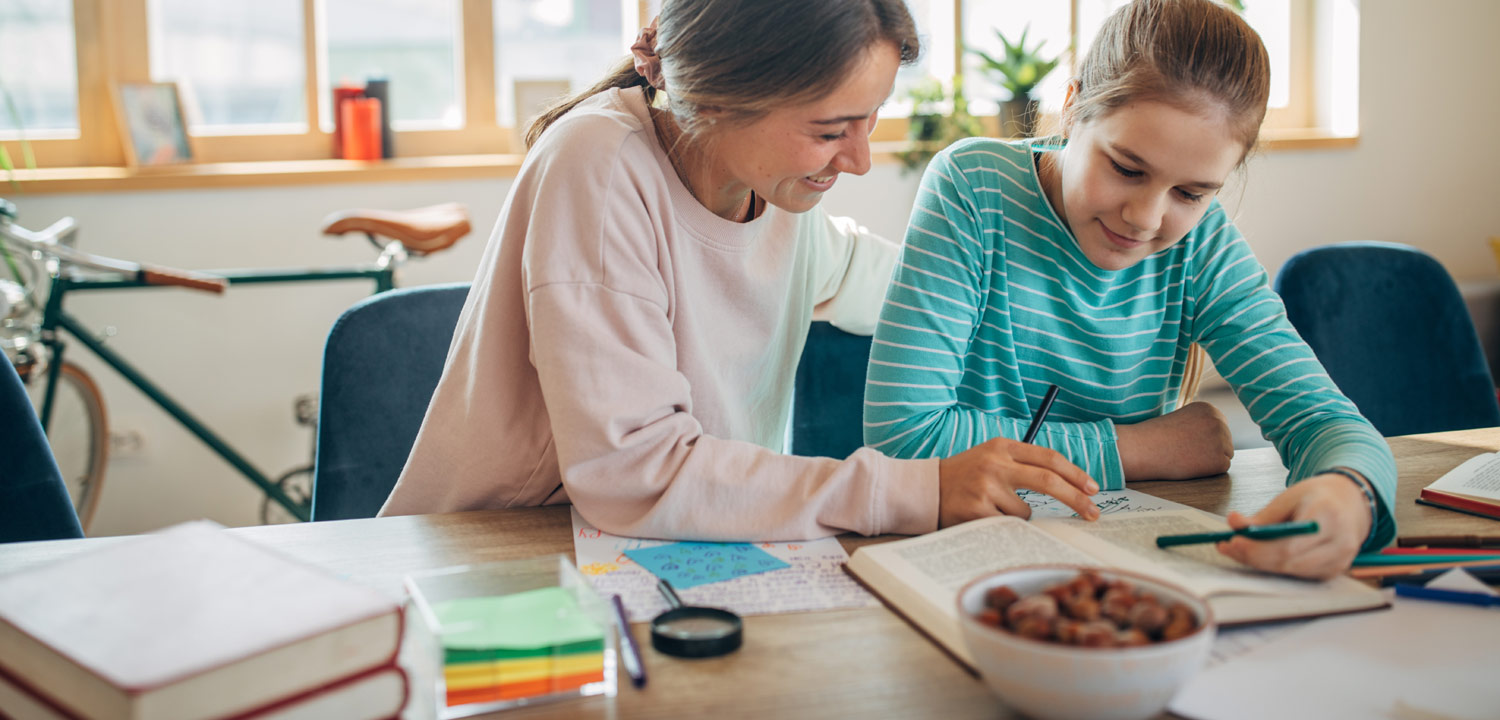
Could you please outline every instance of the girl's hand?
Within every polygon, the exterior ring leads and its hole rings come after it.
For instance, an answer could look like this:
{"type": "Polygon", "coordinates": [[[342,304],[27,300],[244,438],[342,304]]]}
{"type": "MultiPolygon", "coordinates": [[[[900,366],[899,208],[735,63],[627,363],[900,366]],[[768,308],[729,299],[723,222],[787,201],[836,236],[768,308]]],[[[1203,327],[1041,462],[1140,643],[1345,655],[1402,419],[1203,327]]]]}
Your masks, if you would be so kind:
{"type": "Polygon", "coordinates": [[[1097,519],[1099,512],[1088,496],[1098,492],[1098,485],[1083,471],[1054,450],[1005,438],[995,438],[954,456],[941,460],[939,467],[939,527],[945,527],[978,518],[1002,514],[1030,518],[1030,506],[1015,493],[1019,489],[1038,491],[1058,499],[1087,520],[1097,519]]]}
{"type": "Polygon", "coordinates": [[[1368,503],[1359,486],[1343,475],[1325,474],[1305,479],[1286,489],[1261,511],[1249,517],[1233,512],[1227,517],[1231,528],[1284,522],[1313,520],[1319,523],[1319,532],[1264,542],[1238,536],[1217,546],[1221,553],[1258,569],[1315,579],[1328,579],[1346,571],[1369,533],[1372,522],[1368,503]]]}
{"type": "Polygon", "coordinates": [[[1210,403],[1198,401],[1161,416],[1130,425],[1116,425],[1117,447],[1126,481],[1147,480],[1175,480],[1217,475],[1228,471],[1234,450],[1231,434],[1223,414],[1210,403]]]}

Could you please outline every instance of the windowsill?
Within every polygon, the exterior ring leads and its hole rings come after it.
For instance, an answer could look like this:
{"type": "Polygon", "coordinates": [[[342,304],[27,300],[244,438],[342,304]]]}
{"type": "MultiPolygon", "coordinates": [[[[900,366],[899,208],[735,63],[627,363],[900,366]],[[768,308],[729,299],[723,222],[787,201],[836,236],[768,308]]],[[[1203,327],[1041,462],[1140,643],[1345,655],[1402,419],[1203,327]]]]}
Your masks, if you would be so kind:
{"type": "MultiPolygon", "coordinates": [[[[481,154],[402,158],[369,162],[331,159],[315,160],[212,163],[146,168],[104,167],[69,167],[14,171],[11,181],[0,173],[0,192],[47,194],[58,193],[310,185],[361,182],[417,181],[512,177],[516,172],[525,156],[512,154],[481,154]]],[[[1266,152],[1351,148],[1358,145],[1359,136],[1334,136],[1318,130],[1264,131],[1260,148],[1266,152]]],[[[871,147],[876,162],[897,162],[894,155],[911,147],[906,141],[872,142],[871,147]]]]}

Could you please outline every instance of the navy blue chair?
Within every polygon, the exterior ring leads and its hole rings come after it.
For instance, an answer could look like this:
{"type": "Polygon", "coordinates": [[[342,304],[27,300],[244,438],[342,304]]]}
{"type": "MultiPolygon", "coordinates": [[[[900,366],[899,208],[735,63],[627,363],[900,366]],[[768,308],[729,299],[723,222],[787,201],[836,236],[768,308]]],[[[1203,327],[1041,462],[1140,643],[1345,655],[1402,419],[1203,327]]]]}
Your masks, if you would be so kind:
{"type": "Polygon", "coordinates": [[[791,448],[795,455],[845,458],[863,445],[863,409],[864,389],[872,338],[848,333],[825,322],[812,323],[795,379],[791,448]]]}
{"type": "Polygon", "coordinates": [[[311,514],[314,521],[374,517],[388,496],[402,470],[442,372],[455,327],[469,289],[469,282],[394,290],[367,298],[344,312],[331,329],[324,349],[311,514]]]}
{"type": "Polygon", "coordinates": [[[1500,410],[1493,381],[1468,309],[1451,277],[1435,259],[1414,247],[1391,243],[1355,242],[1308,249],[1290,258],[1277,275],[1275,288],[1285,302],[1288,318],[1327,369],[1332,379],[1383,436],[1392,436],[1500,425],[1500,410]]]}
{"type": "Polygon", "coordinates": [[[0,439],[0,543],[75,538],[84,536],[62,477],[25,388],[13,365],[0,355],[0,439]]]}

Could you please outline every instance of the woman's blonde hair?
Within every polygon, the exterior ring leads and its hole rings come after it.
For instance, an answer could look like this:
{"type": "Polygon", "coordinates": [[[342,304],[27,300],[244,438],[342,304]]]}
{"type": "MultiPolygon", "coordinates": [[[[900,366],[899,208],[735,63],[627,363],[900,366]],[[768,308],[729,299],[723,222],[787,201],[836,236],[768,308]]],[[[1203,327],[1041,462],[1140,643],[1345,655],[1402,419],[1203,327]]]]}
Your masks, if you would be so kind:
{"type": "MultiPolygon", "coordinates": [[[[916,61],[920,48],[915,26],[903,0],[665,0],[659,17],[656,50],[662,65],[667,107],[688,136],[700,131],[708,122],[703,111],[715,109],[714,120],[731,123],[748,122],[775,108],[812,101],[835,90],[871,46],[884,42],[899,50],[902,65],[916,61]]],[[[643,87],[648,101],[655,102],[657,93],[635,69],[629,56],[592,87],[549,108],[530,124],[525,137],[528,149],[550,125],[588,97],[613,88],[643,87]]]]}
{"type": "Polygon", "coordinates": [[[1270,84],[1269,58],[1259,36],[1238,13],[1213,0],[1135,0],[1108,16],[1078,69],[1073,102],[1062,119],[1064,127],[1101,118],[1130,103],[1156,100],[1190,112],[1222,110],[1243,142],[1247,153],[1254,147],[1266,109],[1270,84]]]}

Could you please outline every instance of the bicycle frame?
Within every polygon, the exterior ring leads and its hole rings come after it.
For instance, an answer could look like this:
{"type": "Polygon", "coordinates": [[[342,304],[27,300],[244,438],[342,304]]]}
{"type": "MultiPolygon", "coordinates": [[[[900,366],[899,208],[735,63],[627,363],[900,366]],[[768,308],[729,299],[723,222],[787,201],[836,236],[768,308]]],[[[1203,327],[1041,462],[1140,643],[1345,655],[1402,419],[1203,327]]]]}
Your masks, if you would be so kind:
{"type": "MultiPolygon", "coordinates": [[[[69,292],[155,287],[141,280],[124,277],[75,277],[66,269],[51,273],[50,289],[43,314],[41,342],[49,347],[52,356],[39,416],[45,431],[49,426],[65,348],[58,330],[66,331],[88,348],[271,498],[300,520],[310,520],[310,508],[293,500],[264,473],[255,467],[227,442],[122,356],[97,339],[86,325],[63,309],[63,299],[69,292]]],[[[206,272],[225,278],[231,285],[315,282],[342,280],[372,280],[377,294],[393,288],[396,265],[388,254],[372,265],[328,268],[244,269],[206,272]]]]}

